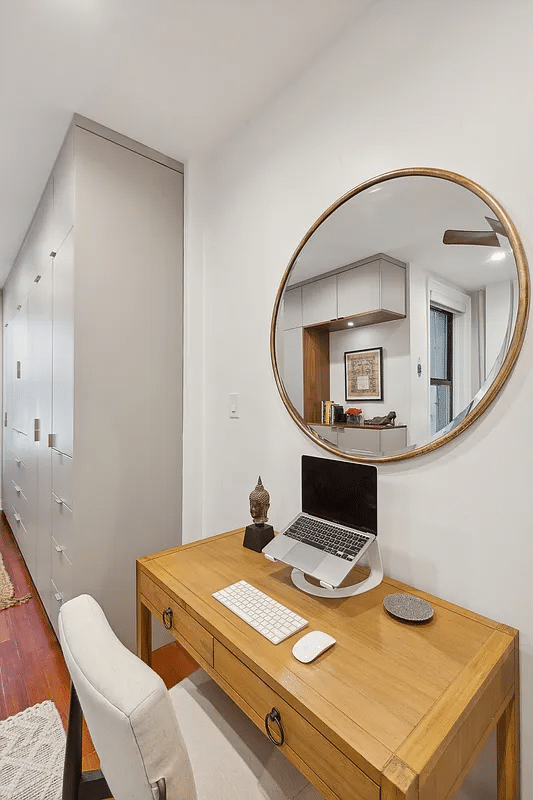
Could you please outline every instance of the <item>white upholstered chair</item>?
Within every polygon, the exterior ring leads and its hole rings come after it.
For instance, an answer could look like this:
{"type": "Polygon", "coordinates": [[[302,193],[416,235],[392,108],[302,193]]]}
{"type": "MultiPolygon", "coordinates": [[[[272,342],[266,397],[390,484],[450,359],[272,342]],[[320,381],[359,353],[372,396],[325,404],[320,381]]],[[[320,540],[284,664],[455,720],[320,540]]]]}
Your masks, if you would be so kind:
{"type": "Polygon", "coordinates": [[[156,673],[121,644],[111,629],[101,608],[91,596],[82,595],[63,604],[59,616],[60,641],[72,682],[71,706],[65,763],[63,800],[102,800],[112,795],[117,800],[212,800],[320,800],[324,799],[203,670],[198,670],[169,691],[156,673]],[[81,774],[81,718],[80,705],[101,763],[101,772],[81,774]]]}

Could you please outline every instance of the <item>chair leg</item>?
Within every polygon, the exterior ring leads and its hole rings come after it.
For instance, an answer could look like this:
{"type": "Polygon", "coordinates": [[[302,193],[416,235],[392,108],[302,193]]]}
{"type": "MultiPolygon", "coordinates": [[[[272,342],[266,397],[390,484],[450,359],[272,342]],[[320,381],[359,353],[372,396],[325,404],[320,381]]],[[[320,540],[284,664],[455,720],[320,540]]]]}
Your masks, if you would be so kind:
{"type": "Polygon", "coordinates": [[[112,795],[101,770],[82,772],[82,725],[83,717],[81,707],[73,684],[71,682],[71,691],[63,777],[62,800],[108,800],[112,795]]]}

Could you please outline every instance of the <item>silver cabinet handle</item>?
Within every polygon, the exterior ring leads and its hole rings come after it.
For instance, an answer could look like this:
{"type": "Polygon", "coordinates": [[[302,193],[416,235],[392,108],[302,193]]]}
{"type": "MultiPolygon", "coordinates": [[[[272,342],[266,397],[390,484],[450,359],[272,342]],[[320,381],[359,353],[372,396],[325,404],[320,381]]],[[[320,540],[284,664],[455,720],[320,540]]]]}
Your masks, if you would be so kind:
{"type": "Polygon", "coordinates": [[[19,523],[21,522],[21,518],[19,514],[16,512],[14,512],[14,517],[17,523],[19,523]]]}
{"type": "Polygon", "coordinates": [[[64,548],[60,545],[56,543],[54,546],[56,551],[58,552],[62,552],[64,548]]]}
{"type": "Polygon", "coordinates": [[[15,457],[15,461],[18,466],[22,463],[20,459],[16,458],[15,457]]]}
{"type": "Polygon", "coordinates": [[[14,488],[16,492],[16,493],[20,494],[21,493],[21,489],[18,485],[14,484],[14,488]]]}
{"type": "Polygon", "coordinates": [[[57,504],[62,505],[64,502],[61,498],[54,496],[54,499],[57,504]]]}
{"type": "Polygon", "coordinates": [[[54,592],[54,598],[58,601],[60,602],[63,599],[61,594],[60,592],[56,592],[55,594],[54,592]]]}

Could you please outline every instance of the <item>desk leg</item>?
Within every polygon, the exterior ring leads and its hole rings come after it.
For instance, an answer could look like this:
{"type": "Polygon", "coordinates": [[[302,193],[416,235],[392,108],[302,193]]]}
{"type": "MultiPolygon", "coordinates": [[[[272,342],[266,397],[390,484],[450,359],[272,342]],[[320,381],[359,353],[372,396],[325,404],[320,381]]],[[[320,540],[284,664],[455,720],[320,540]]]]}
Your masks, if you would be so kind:
{"type": "Polygon", "coordinates": [[[518,700],[515,693],[497,723],[497,768],[498,800],[520,800],[520,780],[519,735],[518,700]]]}
{"type": "Polygon", "coordinates": [[[148,607],[144,605],[139,596],[137,599],[137,654],[141,659],[150,666],[152,665],[152,622],[151,613],[148,607]]]}

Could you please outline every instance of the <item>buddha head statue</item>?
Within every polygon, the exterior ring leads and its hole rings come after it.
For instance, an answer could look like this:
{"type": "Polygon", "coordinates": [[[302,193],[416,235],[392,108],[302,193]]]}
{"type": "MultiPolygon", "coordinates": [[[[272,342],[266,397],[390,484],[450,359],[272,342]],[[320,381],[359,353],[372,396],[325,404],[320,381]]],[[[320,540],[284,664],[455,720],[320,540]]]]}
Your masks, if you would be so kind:
{"type": "Polygon", "coordinates": [[[265,489],[259,476],[257,484],[255,488],[250,494],[249,498],[250,502],[250,513],[255,524],[261,526],[267,522],[268,518],[267,514],[270,504],[270,497],[268,491],[265,489]]]}

